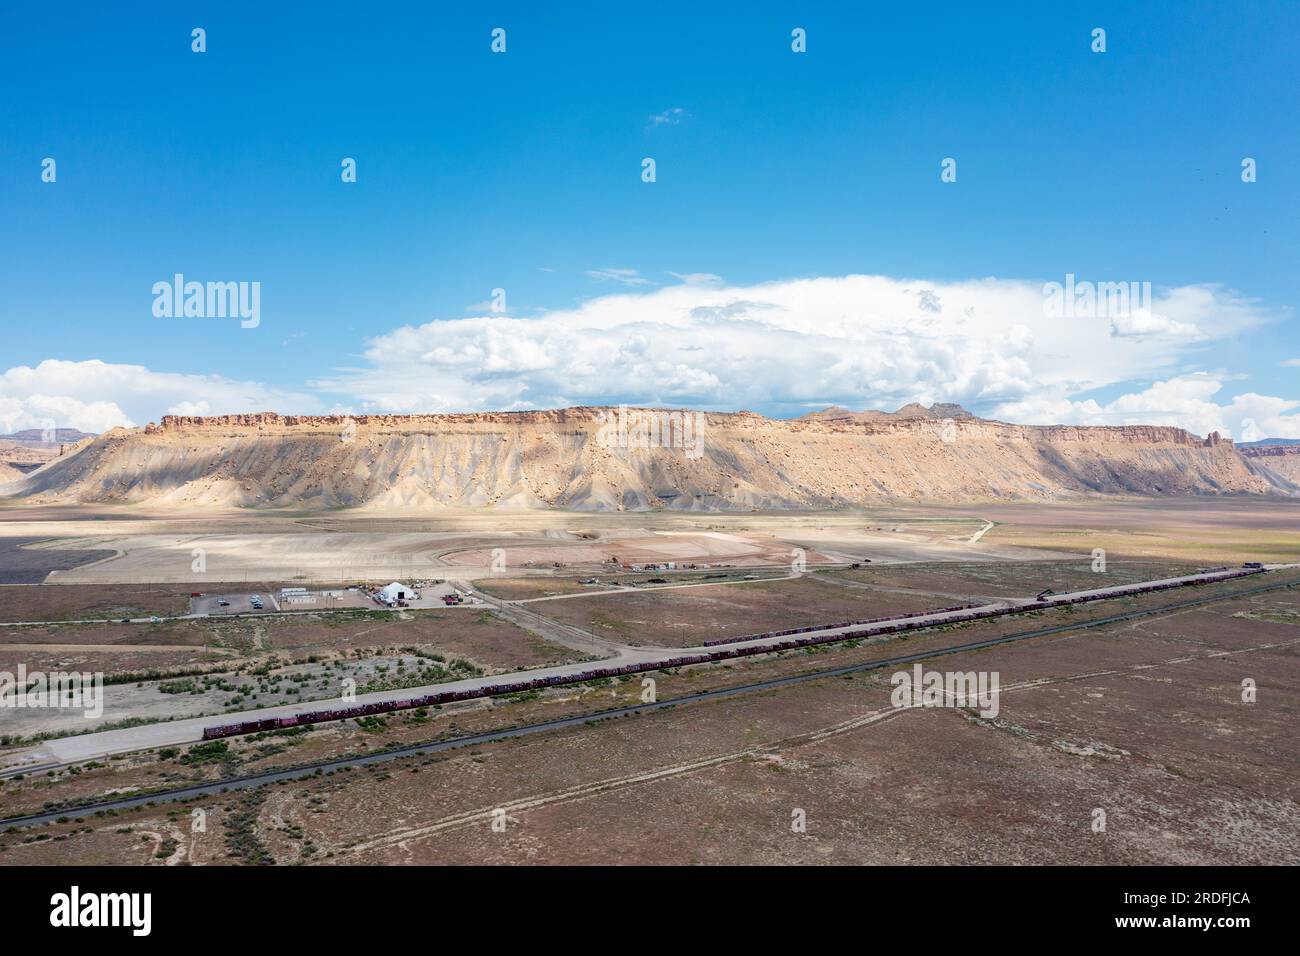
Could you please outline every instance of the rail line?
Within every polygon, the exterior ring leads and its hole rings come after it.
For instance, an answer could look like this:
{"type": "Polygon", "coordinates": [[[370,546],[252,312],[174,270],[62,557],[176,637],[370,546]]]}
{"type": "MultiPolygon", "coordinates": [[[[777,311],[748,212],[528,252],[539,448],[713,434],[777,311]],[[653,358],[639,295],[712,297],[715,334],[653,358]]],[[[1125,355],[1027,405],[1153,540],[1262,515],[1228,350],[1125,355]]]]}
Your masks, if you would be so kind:
{"type": "Polygon", "coordinates": [[[372,754],[337,758],[247,776],[1,819],[0,828],[41,826],[64,818],[74,819],[102,812],[128,810],[153,804],[177,802],[316,776],[325,772],[380,763],[411,756],[420,756],[579,726],[601,720],[636,715],[694,703],[783,688],[794,685],[922,661],[1062,633],[1093,628],[1300,586],[1300,582],[1292,581],[1246,589],[1229,594],[1207,596],[1153,608],[1139,609],[1088,621],[1073,622],[988,639],[833,668],[709,690],[665,700],[616,708],[521,726],[410,745],[372,754]]]}
{"type": "Polygon", "coordinates": [[[1041,594],[1036,601],[1010,606],[1004,604],[893,616],[859,626],[853,622],[808,627],[742,638],[742,643],[695,649],[685,649],[685,653],[543,676],[528,677],[505,683],[483,684],[404,698],[389,698],[328,709],[296,712],[285,716],[267,716],[203,728],[202,739],[207,740],[422,707],[454,703],[681,666],[724,662],[744,657],[834,643],[853,638],[868,638],[943,625],[959,624],[1128,596],[1143,595],[1165,590],[1223,582],[1266,572],[1259,565],[1235,570],[1221,568],[1191,576],[1055,595],[1041,594]]]}

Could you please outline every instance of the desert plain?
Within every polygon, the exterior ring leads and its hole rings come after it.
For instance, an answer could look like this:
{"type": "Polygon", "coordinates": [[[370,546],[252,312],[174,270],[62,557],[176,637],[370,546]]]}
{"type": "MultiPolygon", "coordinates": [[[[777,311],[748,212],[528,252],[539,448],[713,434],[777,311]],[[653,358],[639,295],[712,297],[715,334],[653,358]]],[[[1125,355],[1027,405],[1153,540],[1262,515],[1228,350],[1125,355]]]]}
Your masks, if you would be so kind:
{"type": "Polygon", "coordinates": [[[1293,863],[1300,843],[1300,659],[1300,546],[1300,500],[1226,497],[927,505],[780,513],[571,512],[555,509],[386,513],[7,503],[0,516],[0,669],[101,672],[106,682],[103,713],[93,720],[76,711],[0,711],[0,817],[0,864],[659,863],[1293,863]],[[1031,601],[1038,594],[1157,580],[1248,560],[1278,566],[1263,576],[1008,617],[653,672],[653,708],[641,678],[610,679],[204,742],[154,744],[175,727],[215,724],[266,708],[336,700],[345,679],[363,693],[393,692],[640,655],[772,631],[973,604],[1031,601]],[[342,592],[397,580],[461,589],[465,603],[431,608],[361,606],[195,615],[192,594],[278,594],[285,586],[342,592]],[[900,708],[891,699],[891,676],[911,666],[869,664],[928,653],[924,667],[998,673],[1002,687],[996,717],[968,707],[900,708]],[[77,740],[136,740],[95,758],[75,750],[77,740]],[[950,653],[950,648],[1023,633],[1024,640],[950,653]]]}

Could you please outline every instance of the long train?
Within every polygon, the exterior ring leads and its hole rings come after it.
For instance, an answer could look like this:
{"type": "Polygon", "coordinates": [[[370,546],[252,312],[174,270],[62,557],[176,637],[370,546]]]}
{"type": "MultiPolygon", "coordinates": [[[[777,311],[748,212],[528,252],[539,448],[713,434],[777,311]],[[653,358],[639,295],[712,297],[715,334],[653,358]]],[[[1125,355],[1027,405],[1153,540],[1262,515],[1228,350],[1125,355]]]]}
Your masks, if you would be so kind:
{"type": "MultiPolygon", "coordinates": [[[[909,623],[907,619],[926,614],[946,613],[941,610],[902,615],[873,622],[861,629],[813,637],[796,637],[773,644],[726,648],[703,653],[684,655],[665,660],[591,669],[577,673],[548,676],[461,690],[440,692],[412,698],[377,702],[204,728],[203,739],[209,740],[409,709],[433,706],[671,668],[716,662],[754,655],[772,653],[944,624],[962,623],[1083,603],[1131,594],[1144,594],[1191,585],[1214,583],[1261,573],[1264,568],[1246,568],[1192,581],[1170,581],[1165,583],[1121,586],[1101,593],[1085,593],[1067,597],[1060,596],[1008,607],[971,610],[964,606],[949,610],[958,612],[940,622],[909,623]]],[[[771,636],[780,636],[851,625],[824,625],[787,632],[773,632],[771,636]]],[[[762,635],[754,638],[738,638],[731,641],[762,639],[762,635]]]]}

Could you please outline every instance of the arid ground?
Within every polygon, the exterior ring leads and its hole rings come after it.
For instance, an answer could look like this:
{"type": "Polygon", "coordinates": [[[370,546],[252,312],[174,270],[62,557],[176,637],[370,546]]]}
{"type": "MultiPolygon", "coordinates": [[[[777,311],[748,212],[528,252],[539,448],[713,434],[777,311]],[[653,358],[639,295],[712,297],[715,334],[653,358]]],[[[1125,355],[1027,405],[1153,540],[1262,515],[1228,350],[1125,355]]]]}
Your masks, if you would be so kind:
{"type": "MultiPolygon", "coordinates": [[[[0,817],[54,810],[62,820],[0,834],[0,863],[717,863],[1291,863],[1300,856],[1300,586],[1247,595],[1256,579],[1028,615],[651,674],[659,700],[911,654],[1207,597],[1211,603],[924,660],[926,670],[998,673],[998,714],[967,707],[896,708],[890,678],[911,665],[849,673],[446,751],[323,770],[303,779],[131,810],[96,811],[97,800],[260,772],[639,704],[645,688],[635,677],[164,749],[3,778],[0,817]]],[[[816,515],[469,514],[430,519],[242,513],[198,521],[176,513],[72,508],[0,510],[0,551],[20,566],[25,550],[107,552],[115,556],[0,588],[0,621],[44,621],[0,628],[0,668],[100,670],[110,680],[104,721],[148,721],[328,696],[342,677],[384,688],[524,669],[606,653],[581,641],[583,631],[618,645],[686,646],[721,637],[984,601],[1030,600],[1037,593],[1147,580],[1243,560],[1288,563],[1300,557],[1300,502],[1203,501],[904,510],[816,515]],[[186,619],[191,591],[261,589],[321,579],[334,584],[419,576],[457,580],[488,598],[474,608],[327,613],[186,619]],[[622,566],[670,561],[691,567],[635,572],[622,566]],[[209,571],[192,572],[192,549],[205,547],[209,571]]],[[[0,756],[23,749],[62,719],[0,711],[0,756]]],[[[1300,570],[1269,572],[1267,583],[1300,585],[1300,570]]]]}

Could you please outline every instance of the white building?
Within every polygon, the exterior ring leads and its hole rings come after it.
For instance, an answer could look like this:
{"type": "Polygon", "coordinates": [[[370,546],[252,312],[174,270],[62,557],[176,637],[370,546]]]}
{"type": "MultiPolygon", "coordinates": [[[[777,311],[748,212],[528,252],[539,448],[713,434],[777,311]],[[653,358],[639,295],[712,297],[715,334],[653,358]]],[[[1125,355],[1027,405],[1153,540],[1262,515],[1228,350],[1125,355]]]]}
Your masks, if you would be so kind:
{"type": "Polygon", "coordinates": [[[412,600],[418,597],[415,591],[411,588],[398,582],[394,582],[380,590],[379,595],[380,600],[391,607],[401,600],[412,600]]]}

